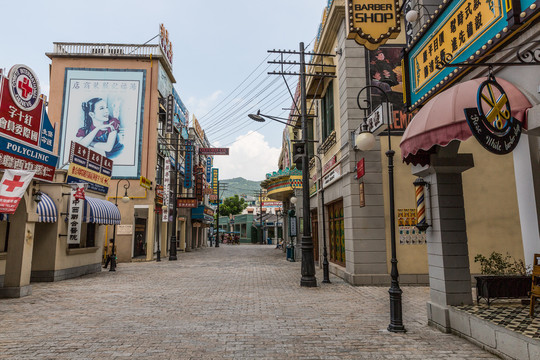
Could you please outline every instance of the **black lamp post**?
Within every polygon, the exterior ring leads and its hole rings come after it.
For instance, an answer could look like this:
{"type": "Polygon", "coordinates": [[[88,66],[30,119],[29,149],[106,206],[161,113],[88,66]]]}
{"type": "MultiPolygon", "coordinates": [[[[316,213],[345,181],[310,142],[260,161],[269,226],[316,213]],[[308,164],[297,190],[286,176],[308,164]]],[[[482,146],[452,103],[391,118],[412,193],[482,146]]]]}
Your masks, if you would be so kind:
{"type": "MultiPolygon", "coordinates": [[[[111,254],[111,265],[109,271],[116,271],[116,255],[115,251],[116,235],[116,223],[113,227],[112,249],[111,254]]],[[[127,188],[128,190],[130,186],[130,182],[126,179],[121,179],[117,182],[116,186],[115,205],[117,208],[118,206],[118,187],[121,181],[126,181],[126,184],[123,185],[125,192],[124,196],[122,198],[122,202],[126,203],[130,200],[127,193],[127,188]]]]}
{"type": "Polygon", "coordinates": [[[323,234],[322,238],[323,242],[323,279],[322,283],[331,283],[329,277],[329,264],[327,254],[326,234],[325,217],[325,209],[324,190],[322,178],[322,161],[319,156],[314,154],[313,156],[318,159],[321,169],[320,186],[319,185],[321,195],[322,207],[322,216],[323,234]]]}
{"type": "MultiPolygon", "coordinates": [[[[404,332],[406,331],[402,321],[402,291],[399,286],[399,276],[397,264],[396,250],[395,229],[394,189],[393,162],[393,157],[395,153],[391,148],[390,117],[389,101],[388,96],[384,90],[377,86],[373,85],[369,85],[362,88],[359,92],[357,98],[358,107],[366,113],[371,109],[371,104],[369,100],[363,100],[367,103],[366,107],[362,107],[360,103],[360,97],[363,91],[370,88],[383,95],[386,101],[387,119],[388,151],[385,153],[388,158],[389,192],[390,217],[391,249],[391,286],[389,290],[390,300],[390,310],[391,320],[387,331],[394,332],[404,332]]],[[[363,151],[368,150],[374,143],[374,138],[367,128],[363,127],[355,142],[358,148],[363,151]]]]}

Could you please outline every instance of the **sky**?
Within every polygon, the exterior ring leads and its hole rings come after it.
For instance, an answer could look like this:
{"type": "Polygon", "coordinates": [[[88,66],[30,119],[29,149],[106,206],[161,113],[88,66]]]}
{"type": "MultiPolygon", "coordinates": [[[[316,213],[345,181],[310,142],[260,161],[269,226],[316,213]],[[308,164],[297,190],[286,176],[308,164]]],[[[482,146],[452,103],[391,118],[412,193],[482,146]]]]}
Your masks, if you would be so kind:
{"type": "MultiPolygon", "coordinates": [[[[173,74],[176,81],[175,88],[190,112],[196,116],[214,147],[230,147],[230,156],[215,156],[214,166],[220,168],[220,179],[243,177],[250,180],[263,180],[266,173],[277,170],[284,125],[271,121],[260,123],[250,120],[247,115],[261,109],[261,113],[285,118],[292,103],[287,85],[293,94],[298,78],[291,76],[284,79],[266,72],[279,70],[276,65],[267,63],[277,57],[266,52],[273,49],[298,50],[300,41],[311,51],[327,0],[208,0],[204,1],[184,0],[125,1],[29,0],[24,3],[24,9],[17,1],[3,1],[2,6],[2,20],[0,24],[3,48],[0,54],[0,67],[8,71],[15,64],[25,64],[35,71],[39,79],[42,93],[49,95],[49,66],[51,61],[44,53],[53,52],[53,42],[143,44],[159,33],[159,24],[164,23],[173,47],[173,74]]],[[[285,60],[298,61],[298,55],[286,55],[285,60]]],[[[156,37],[149,44],[159,43],[156,37]]],[[[284,70],[298,71],[298,67],[284,70]]]]}

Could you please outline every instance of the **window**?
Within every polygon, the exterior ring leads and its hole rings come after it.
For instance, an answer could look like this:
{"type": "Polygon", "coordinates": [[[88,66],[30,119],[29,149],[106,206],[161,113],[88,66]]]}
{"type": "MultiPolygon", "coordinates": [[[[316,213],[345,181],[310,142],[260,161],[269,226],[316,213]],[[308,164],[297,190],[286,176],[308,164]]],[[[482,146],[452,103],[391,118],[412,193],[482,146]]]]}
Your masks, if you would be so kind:
{"type": "Polygon", "coordinates": [[[326,139],[330,135],[334,129],[334,103],[333,98],[334,94],[333,89],[333,81],[331,81],[328,86],[325,95],[322,100],[322,140],[326,139]]]}
{"type": "Polygon", "coordinates": [[[71,249],[83,248],[96,247],[95,243],[97,227],[100,224],[93,223],[89,223],[83,222],[81,225],[81,233],[80,244],[68,244],[68,248],[71,249]]]}

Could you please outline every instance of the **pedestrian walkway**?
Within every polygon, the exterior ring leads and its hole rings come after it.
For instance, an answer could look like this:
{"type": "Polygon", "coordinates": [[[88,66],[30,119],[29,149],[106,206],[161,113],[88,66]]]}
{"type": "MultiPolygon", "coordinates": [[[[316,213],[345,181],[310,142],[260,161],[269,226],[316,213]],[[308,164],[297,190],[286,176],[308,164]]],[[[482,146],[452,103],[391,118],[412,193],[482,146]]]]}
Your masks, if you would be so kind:
{"type": "Polygon", "coordinates": [[[178,253],[178,261],[119,263],[116,272],[105,271],[80,278],[53,283],[34,283],[32,295],[24,298],[0,300],[0,359],[280,359],[497,359],[492,355],[456,336],[442,333],[427,326],[425,303],[430,294],[427,287],[403,287],[403,320],[408,332],[404,334],[389,333],[386,329],[389,322],[389,296],[387,287],[353,287],[335,277],[331,277],[332,284],[321,284],[322,271],[317,272],[318,288],[300,288],[300,262],[286,262],[283,252],[274,246],[240,245],[201,249],[187,253],[178,253]]]}

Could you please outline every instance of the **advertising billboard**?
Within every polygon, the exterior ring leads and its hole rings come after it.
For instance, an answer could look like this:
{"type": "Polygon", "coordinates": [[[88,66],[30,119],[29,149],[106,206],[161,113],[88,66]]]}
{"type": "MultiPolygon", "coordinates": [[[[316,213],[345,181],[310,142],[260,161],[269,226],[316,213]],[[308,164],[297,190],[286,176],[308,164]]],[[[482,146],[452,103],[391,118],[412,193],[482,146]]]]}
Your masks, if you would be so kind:
{"type": "Polygon", "coordinates": [[[114,161],[113,177],[139,178],[141,157],[144,95],[146,70],[114,69],[88,69],[66,68],[62,116],[62,123],[60,143],[60,164],[66,164],[69,160],[69,154],[71,141],[76,142],[114,161]]]}

